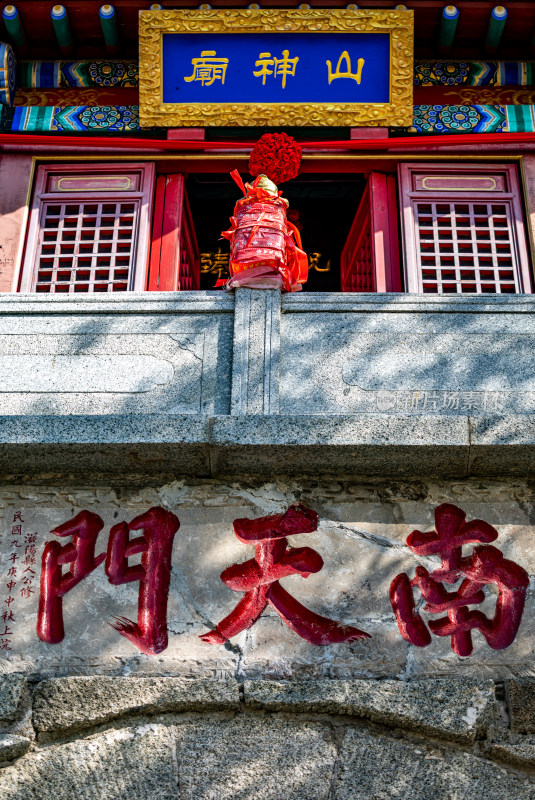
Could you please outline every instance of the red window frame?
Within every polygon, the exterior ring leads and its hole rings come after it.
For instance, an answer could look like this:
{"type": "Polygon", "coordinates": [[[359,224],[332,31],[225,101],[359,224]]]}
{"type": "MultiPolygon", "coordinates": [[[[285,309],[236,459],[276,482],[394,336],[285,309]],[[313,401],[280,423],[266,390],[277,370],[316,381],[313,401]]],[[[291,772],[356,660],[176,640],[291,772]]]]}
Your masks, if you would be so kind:
{"type": "Polygon", "coordinates": [[[406,163],[399,165],[399,183],[406,292],[412,293],[464,294],[501,293],[530,293],[532,289],[530,262],[518,175],[514,165],[486,164],[448,164],[406,163]]]}
{"type": "Polygon", "coordinates": [[[150,258],[148,291],[179,291],[200,289],[200,256],[185,187],[185,178],[182,173],[158,175],[156,183],[155,202],[150,258]]]}
{"type": "MultiPolygon", "coordinates": [[[[96,285],[96,274],[98,259],[106,260],[104,250],[109,254],[110,246],[101,241],[100,232],[95,223],[93,240],[82,241],[84,220],[66,212],[67,207],[93,206],[99,209],[98,221],[102,219],[104,206],[134,207],[131,247],[128,253],[127,279],[119,285],[126,283],[126,290],[141,291],[146,288],[155,167],[153,163],[120,163],[97,165],[87,164],[43,165],[38,167],[29,222],[24,259],[19,282],[19,292],[37,292],[38,270],[52,274],[49,288],[55,291],[60,284],[57,280],[58,271],[72,274],[61,283],[62,290],[70,293],[77,291],[78,272],[89,273],[91,285],[96,285]],[[60,208],[60,213],[52,216],[55,226],[51,230],[50,243],[46,241],[47,216],[50,209],[60,208]],[[69,242],[64,240],[67,230],[64,224],[68,218],[73,227],[69,231],[69,242]],[[79,259],[90,264],[89,268],[79,267],[79,259]],[[50,268],[42,266],[44,260],[53,264],[50,268]],[[59,267],[63,260],[67,266],[59,267]],[[71,267],[66,264],[71,257],[71,267]]],[[[111,264],[116,265],[120,225],[109,227],[111,243],[111,264]]],[[[113,290],[115,283],[111,280],[106,283],[113,290]]],[[[84,277],[78,282],[78,286],[85,285],[84,277]]]]}
{"type": "Polygon", "coordinates": [[[401,292],[397,207],[395,176],[372,171],[368,179],[367,184],[341,255],[341,287],[343,292],[401,292]]]}
{"type": "MultiPolygon", "coordinates": [[[[531,292],[532,281],[519,179],[514,165],[415,162],[398,164],[398,181],[405,287],[406,292],[472,293],[473,285],[485,292],[494,291],[490,281],[465,279],[461,276],[476,269],[461,251],[462,237],[468,233],[474,262],[490,259],[496,278],[497,291],[531,292]],[[428,232],[442,225],[439,206],[451,209],[449,226],[453,233],[453,267],[441,263],[448,260],[447,250],[435,235],[434,250],[425,240],[425,204],[430,206],[428,232]],[[477,222],[477,206],[489,209],[489,220],[480,228],[457,220],[458,208],[471,208],[468,216],[477,222]],[[445,272],[433,282],[425,275],[440,268],[445,272]],[[483,252],[490,245],[483,239],[487,233],[492,240],[490,257],[483,252]],[[431,266],[434,257],[440,267],[431,266]],[[455,279],[447,278],[456,271],[455,279]]],[[[156,174],[155,164],[143,162],[95,164],[86,163],[38,166],[18,291],[36,291],[37,262],[43,229],[43,209],[47,204],[120,202],[134,201],[138,206],[137,225],[128,285],[110,287],[138,291],[180,291],[200,288],[200,260],[183,173],[156,174]]],[[[341,255],[341,289],[345,292],[400,292],[402,287],[399,253],[398,202],[395,175],[371,172],[351,229],[341,255]]],[[[78,280],[73,260],[72,281],[78,280]]]]}

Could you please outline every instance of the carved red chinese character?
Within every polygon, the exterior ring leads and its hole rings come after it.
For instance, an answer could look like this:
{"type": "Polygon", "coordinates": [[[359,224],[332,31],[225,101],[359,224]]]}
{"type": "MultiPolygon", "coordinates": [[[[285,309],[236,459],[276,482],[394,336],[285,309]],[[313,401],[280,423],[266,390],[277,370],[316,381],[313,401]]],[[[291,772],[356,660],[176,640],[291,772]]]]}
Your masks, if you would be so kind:
{"type": "MultiPolygon", "coordinates": [[[[170,579],[173,539],[180,525],[176,515],[161,508],[151,508],[128,524],[123,522],[111,527],[107,552],[95,557],[96,540],[104,524],[100,516],[84,510],[70,521],[57,527],[51,532],[59,536],[72,536],[72,542],[62,547],[57,541],[48,542],[43,551],[37,630],[38,637],[51,644],[59,643],[64,637],[62,597],[106,559],[105,570],[110,582],[116,585],[133,581],[140,581],[137,624],[125,618],[117,618],[112,626],[146,654],[156,654],[167,648],[167,603],[170,579]],[[141,564],[129,567],[128,559],[138,553],[142,553],[141,564]],[[130,541],[129,531],[143,529],[142,535],[130,541]],[[70,564],[70,572],[62,573],[62,564],[70,564]]],[[[29,584],[20,590],[21,596],[27,598],[34,590],[29,584]]]]}
{"type": "Polygon", "coordinates": [[[476,519],[466,524],[466,514],[459,508],[450,504],[443,504],[435,509],[435,531],[427,532],[413,531],[407,539],[407,546],[419,556],[439,555],[442,565],[430,573],[422,566],[417,567],[412,582],[404,572],[396,576],[390,587],[390,599],[401,634],[409,643],[425,648],[431,641],[431,635],[415,605],[413,590],[417,586],[425,602],[424,611],[433,614],[447,613],[444,617],[429,621],[429,628],[436,636],[450,636],[452,650],[459,656],[469,656],[473,653],[472,630],[479,630],[491,648],[498,650],[508,647],[514,640],[521,621],[529,575],[517,564],[504,558],[500,550],[488,544],[498,537],[497,531],[490,524],[476,519]],[[485,599],[484,586],[494,584],[498,590],[494,616],[489,618],[479,610],[470,610],[468,606],[482,603],[485,599]],[[480,543],[468,558],[462,556],[462,546],[470,543],[480,543]],[[461,585],[452,591],[447,591],[443,584],[455,585],[459,580],[461,585]]]}
{"type": "Polygon", "coordinates": [[[37,627],[37,633],[40,639],[51,644],[56,644],[62,641],[64,637],[63,610],[63,597],[105,560],[105,553],[95,557],[95,546],[98,535],[104,524],[100,516],[88,511],[81,511],[77,516],[54,529],[52,533],[60,537],[72,536],[72,542],[62,546],[56,541],[51,541],[46,544],[43,553],[37,627]],[[69,571],[62,575],[62,567],[65,563],[70,565],[69,571]]]}
{"type": "Polygon", "coordinates": [[[245,544],[254,544],[256,557],[240,564],[234,564],[221,573],[221,580],[232,590],[246,592],[232,612],[217,625],[215,629],[201,636],[204,641],[215,644],[221,644],[254,624],[269,603],[292,630],[312,644],[323,645],[370,637],[366,633],[354,627],[341,624],[313,612],[302,605],[280,585],[279,580],[290,575],[300,575],[305,578],[320,571],[323,565],[322,557],[310,547],[289,548],[286,536],[312,532],[317,529],[318,515],[312,510],[299,506],[292,506],[283,514],[253,519],[239,519],[234,521],[234,530],[238,539],[245,544]]]}
{"type": "Polygon", "coordinates": [[[129,524],[123,522],[111,527],[105,570],[111,583],[117,585],[134,581],[140,581],[137,624],[125,617],[117,617],[113,627],[143,652],[149,655],[157,654],[165,650],[168,644],[167,623],[167,605],[170,579],[172,550],[174,537],[180,526],[179,520],[174,514],[159,507],[154,507],[145,513],[137,517],[129,524]],[[128,566],[128,557],[142,552],[141,565],[128,566]],[[129,535],[130,530],[143,530],[142,536],[130,540],[129,535]]]}

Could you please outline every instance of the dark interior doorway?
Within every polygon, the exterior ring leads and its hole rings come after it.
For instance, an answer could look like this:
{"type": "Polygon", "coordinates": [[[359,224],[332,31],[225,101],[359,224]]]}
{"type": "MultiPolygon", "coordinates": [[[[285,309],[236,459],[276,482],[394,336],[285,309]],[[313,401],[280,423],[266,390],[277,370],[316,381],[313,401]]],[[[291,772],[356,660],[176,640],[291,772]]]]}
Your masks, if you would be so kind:
{"type": "MultiPolygon", "coordinates": [[[[340,255],[346,240],[365,187],[366,179],[363,174],[330,174],[303,174],[283,186],[283,196],[289,200],[289,218],[300,230],[304,249],[309,256],[312,267],[309,272],[309,280],[302,290],[316,292],[340,291],[340,255]]],[[[229,175],[219,174],[192,174],[187,179],[187,191],[200,253],[223,253],[228,257],[229,243],[220,238],[220,233],[229,227],[234,205],[242,194],[229,175]]],[[[201,273],[201,289],[212,289],[218,276],[213,273],[201,273]]]]}

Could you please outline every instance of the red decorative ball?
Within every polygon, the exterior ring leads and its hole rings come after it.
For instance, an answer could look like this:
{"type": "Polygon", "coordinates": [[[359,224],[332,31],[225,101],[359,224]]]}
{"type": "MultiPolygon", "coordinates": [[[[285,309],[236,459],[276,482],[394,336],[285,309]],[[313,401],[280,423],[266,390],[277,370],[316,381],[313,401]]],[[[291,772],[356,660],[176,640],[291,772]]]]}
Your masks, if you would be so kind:
{"type": "Polygon", "coordinates": [[[251,153],[249,161],[249,171],[251,175],[256,176],[260,174],[264,174],[277,185],[293,178],[298,174],[302,155],[301,146],[290,136],[284,133],[266,133],[258,140],[251,153]]]}

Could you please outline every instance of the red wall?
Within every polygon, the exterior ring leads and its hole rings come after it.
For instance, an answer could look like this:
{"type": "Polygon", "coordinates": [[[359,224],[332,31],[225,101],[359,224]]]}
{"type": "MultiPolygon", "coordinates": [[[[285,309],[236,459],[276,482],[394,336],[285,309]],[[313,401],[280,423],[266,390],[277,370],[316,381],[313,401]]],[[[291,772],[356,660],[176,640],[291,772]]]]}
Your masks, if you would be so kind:
{"type": "Polygon", "coordinates": [[[19,249],[25,230],[27,209],[26,204],[31,174],[32,156],[2,155],[0,159],[0,291],[4,292],[16,289],[13,285],[20,255],[19,249]]]}

